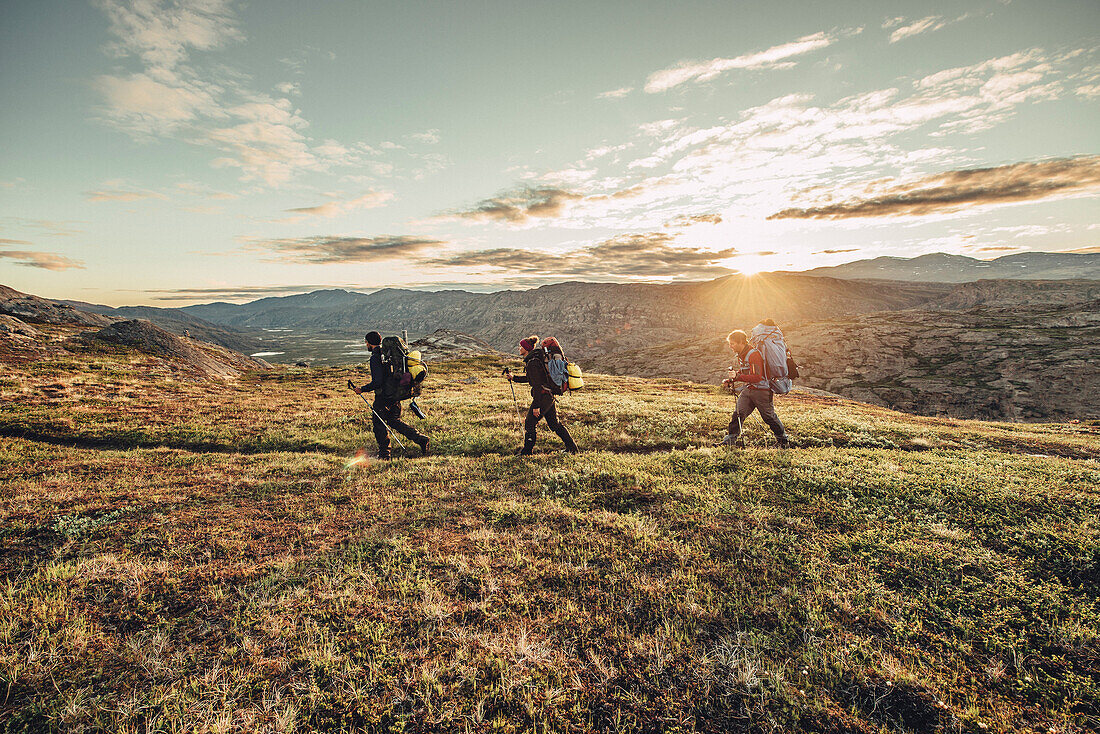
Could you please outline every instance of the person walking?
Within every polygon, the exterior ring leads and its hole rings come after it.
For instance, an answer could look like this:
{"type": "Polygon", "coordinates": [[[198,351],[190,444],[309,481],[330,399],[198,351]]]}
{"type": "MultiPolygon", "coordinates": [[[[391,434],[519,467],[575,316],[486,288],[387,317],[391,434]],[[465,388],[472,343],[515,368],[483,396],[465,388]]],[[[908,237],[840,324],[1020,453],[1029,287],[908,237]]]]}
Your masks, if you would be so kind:
{"type": "Polygon", "coordinates": [[[389,427],[419,446],[423,456],[430,452],[430,438],[420,433],[410,425],[401,420],[401,407],[392,378],[393,366],[383,361],[381,349],[381,335],[376,331],[370,331],[365,336],[366,344],[371,353],[370,362],[371,382],[353,390],[357,393],[374,392],[375,396],[372,413],[372,428],[378,444],[378,459],[391,459],[389,427]]]}
{"type": "Polygon", "coordinates": [[[727,335],[727,343],[739,358],[739,369],[723,383],[734,386],[741,381],[746,384],[737,400],[735,412],[731,419],[726,436],[720,441],[719,445],[734,446],[741,433],[744,423],[754,410],[758,410],[762,418],[775,435],[780,448],[786,449],[791,447],[784,427],[774,407],[771,385],[765,373],[764,358],[760,351],[750,345],[745,331],[736,330],[727,335]]]}
{"type": "Polygon", "coordinates": [[[539,421],[545,419],[547,426],[557,434],[564,443],[568,453],[575,454],[580,450],[565,427],[557,418],[556,398],[550,387],[550,379],[546,365],[546,353],[539,345],[539,336],[533,335],[519,341],[520,356],[525,360],[525,375],[513,375],[506,371],[504,377],[511,382],[530,384],[532,400],[524,422],[525,433],[523,446],[517,451],[517,455],[530,455],[536,442],[536,428],[539,421]]]}

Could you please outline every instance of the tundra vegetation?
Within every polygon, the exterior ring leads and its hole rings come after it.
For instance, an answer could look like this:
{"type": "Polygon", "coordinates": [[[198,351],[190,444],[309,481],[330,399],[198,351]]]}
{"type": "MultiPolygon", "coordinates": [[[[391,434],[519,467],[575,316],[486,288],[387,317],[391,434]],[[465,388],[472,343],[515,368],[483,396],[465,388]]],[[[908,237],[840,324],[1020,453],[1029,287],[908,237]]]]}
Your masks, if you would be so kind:
{"type": "Polygon", "coordinates": [[[530,458],[515,457],[520,424],[497,360],[486,357],[433,364],[423,399],[434,456],[347,465],[360,446],[374,447],[365,406],[342,385],[366,377],[358,368],[279,369],[225,381],[183,379],[161,360],[118,347],[101,346],[55,359],[7,360],[0,371],[0,720],[6,732],[332,731],[1087,732],[1100,728],[1100,427],[1094,423],[1025,425],[918,417],[837,399],[800,394],[781,399],[780,412],[799,448],[780,453],[757,417],[748,421],[745,450],[714,449],[734,402],[715,387],[673,381],[589,375],[584,393],[562,399],[564,418],[585,453],[567,457],[551,434],[530,458]]]}

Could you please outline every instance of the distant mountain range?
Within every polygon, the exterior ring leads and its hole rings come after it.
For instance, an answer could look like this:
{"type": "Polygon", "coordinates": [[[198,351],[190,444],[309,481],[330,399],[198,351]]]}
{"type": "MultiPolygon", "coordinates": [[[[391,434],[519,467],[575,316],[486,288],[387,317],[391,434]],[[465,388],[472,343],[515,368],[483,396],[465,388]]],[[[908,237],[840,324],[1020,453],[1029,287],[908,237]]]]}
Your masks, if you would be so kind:
{"type": "MultiPolygon", "coordinates": [[[[1098,418],[1100,407],[1100,280],[1084,281],[983,281],[958,285],[945,296],[919,308],[841,316],[782,326],[800,369],[797,386],[820,389],[910,413],[967,418],[1037,421],[1098,418]]],[[[735,360],[721,332],[710,335],[592,357],[584,366],[593,371],[647,377],[669,377],[714,384],[726,376],[726,368],[735,360]]]]}
{"type": "MultiPolygon", "coordinates": [[[[987,262],[942,254],[910,259],[884,258],[806,273],[765,273],[754,276],[731,275],[711,281],[663,284],[567,282],[529,290],[483,293],[386,289],[369,294],[340,290],[267,298],[244,304],[214,303],[175,309],[106,306],[40,298],[0,286],[0,313],[29,323],[104,326],[121,319],[146,318],[165,329],[242,352],[321,365],[365,361],[361,342],[365,331],[408,332],[412,341],[443,328],[459,336],[437,335],[424,344],[429,358],[455,339],[484,342],[482,347],[512,354],[519,339],[531,333],[558,336],[570,357],[597,371],[717,381],[731,359],[721,340],[725,333],[772,317],[785,329],[808,369],[802,384],[912,412],[1032,420],[1095,415],[1097,408],[1088,396],[1100,394],[1096,313],[1100,313],[1100,256],[1032,253],[987,262]],[[1012,278],[988,279],[963,278],[975,268],[992,275],[1008,270],[1012,278]],[[878,278],[853,277],[873,272],[878,278]]],[[[24,328],[14,321],[8,330],[24,328]]]]}
{"type": "Polygon", "coordinates": [[[760,274],[752,277],[728,276],[713,281],[669,284],[562,283],[525,291],[474,293],[463,291],[428,292],[388,289],[365,295],[346,291],[331,291],[281,298],[268,298],[242,305],[220,303],[184,307],[183,312],[236,330],[285,329],[358,339],[369,329],[392,333],[407,330],[412,338],[446,328],[483,338],[494,348],[511,352],[518,340],[529,334],[555,335],[579,357],[679,339],[686,334],[702,334],[771,317],[786,323],[817,319],[840,314],[854,314],[914,307],[945,295],[953,286],[941,284],[864,282],[789,274],[760,274]]]}
{"type": "Polygon", "coordinates": [[[801,275],[822,276],[849,279],[879,279],[908,281],[958,283],[989,279],[1057,280],[1064,279],[1100,279],[1100,253],[1064,253],[1028,252],[986,260],[980,260],[966,256],[935,253],[912,258],[882,257],[804,271],[801,275]]]}

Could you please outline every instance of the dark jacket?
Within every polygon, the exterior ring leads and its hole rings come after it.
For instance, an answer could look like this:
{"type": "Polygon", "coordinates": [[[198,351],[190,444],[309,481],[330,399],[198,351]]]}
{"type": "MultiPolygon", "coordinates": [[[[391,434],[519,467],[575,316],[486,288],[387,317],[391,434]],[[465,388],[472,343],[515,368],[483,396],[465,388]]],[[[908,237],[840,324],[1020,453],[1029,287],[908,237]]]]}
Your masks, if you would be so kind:
{"type": "Polygon", "coordinates": [[[386,389],[389,385],[392,367],[382,361],[382,351],[380,347],[376,347],[371,352],[370,364],[371,382],[362,386],[361,391],[366,392],[375,392],[375,401],[385,401],[389,399],[386,389]]]}
{"type": "Polygon", "coordinates": [[[537,401],[544,401],[547,397],[554,398],[550,388],[550,380],[545,361],[546,357],[544,349],[540,347],[529,352],[525,359],[525,375],[513,375],[513,380],[518,383],[527,383],[531,385],[531,394],[533,399],[537,401]]]}

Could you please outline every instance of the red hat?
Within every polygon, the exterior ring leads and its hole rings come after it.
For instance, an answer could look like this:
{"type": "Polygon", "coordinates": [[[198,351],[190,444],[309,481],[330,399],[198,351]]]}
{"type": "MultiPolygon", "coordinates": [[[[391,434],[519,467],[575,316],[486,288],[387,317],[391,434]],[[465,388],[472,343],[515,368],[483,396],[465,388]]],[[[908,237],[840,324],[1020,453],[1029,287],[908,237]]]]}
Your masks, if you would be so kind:
{"type": "Polygon", "coordinates": [[[533,335],[520,341],[519,344],[522,348],[529,352],[533,350],[538,343],[538,337],[533,335]]]}

